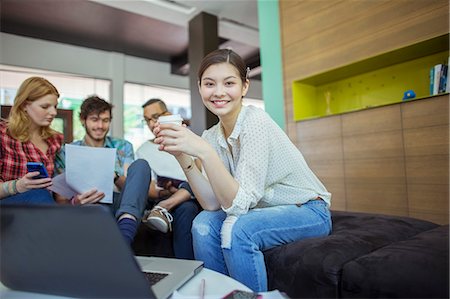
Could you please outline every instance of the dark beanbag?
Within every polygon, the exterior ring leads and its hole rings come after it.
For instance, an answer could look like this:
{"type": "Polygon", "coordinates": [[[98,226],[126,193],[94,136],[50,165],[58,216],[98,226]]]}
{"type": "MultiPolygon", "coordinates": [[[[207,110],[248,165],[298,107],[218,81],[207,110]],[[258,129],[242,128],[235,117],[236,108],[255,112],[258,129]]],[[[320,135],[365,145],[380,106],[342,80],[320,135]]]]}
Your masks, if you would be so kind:
{"type": "Polygon", "coordinates": [[[342,296],[349,298],[385,298],[389,297],[406,298],[449,298],[449,225],[436,228],[419,234],[407,240],[397,242],[382,248],[348,263],[343,267],[342,282],[342,296]]]}

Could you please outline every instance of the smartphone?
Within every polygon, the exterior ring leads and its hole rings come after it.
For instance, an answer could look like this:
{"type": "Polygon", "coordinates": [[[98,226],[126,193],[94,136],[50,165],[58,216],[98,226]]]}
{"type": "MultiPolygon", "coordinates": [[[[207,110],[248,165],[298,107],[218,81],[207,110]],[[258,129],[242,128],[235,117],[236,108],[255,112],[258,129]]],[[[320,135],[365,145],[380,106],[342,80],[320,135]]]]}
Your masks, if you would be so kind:
{"type": "Polygon", "coordinates": [[[32,177],[37,179],[40,178],[45,178],[49,177],[49,176],[44,164],[41,162],[27,162],[27,168],[28,172],[32,172],[39,171],[39,175],[32,177]]]}
{"type": "Polygon", "coordinates": [[[261,299],[262,297],[262,295],[260,295],[257,293],[244,291],[238,290],[233,290],[233,291],[223,297],[222,299],[261,299]]]}

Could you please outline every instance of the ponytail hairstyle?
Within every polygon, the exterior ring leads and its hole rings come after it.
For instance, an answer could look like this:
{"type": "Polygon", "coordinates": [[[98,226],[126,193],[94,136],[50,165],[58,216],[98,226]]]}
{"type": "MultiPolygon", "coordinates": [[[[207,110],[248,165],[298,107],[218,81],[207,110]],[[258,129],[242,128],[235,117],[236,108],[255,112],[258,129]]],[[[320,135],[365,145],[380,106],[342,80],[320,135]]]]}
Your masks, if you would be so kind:
{"type": "MultiPolygon", "coordinates": [[[[21,84],[16,95],[8,120],[8,133],[14,138],[22,142],[29,141],[31,136],[29,130],[32,122],[28,115],[24,110],[26,105],[39,99],[47,95],[55,95],[58,99],[60,95],[55,86],[46,79],[41,77],[30,77],[21,84]]],[[[47,139],[52,136],[59,133],[49,127],[41,127],[40,135],[43,139],[47,139]]]]}

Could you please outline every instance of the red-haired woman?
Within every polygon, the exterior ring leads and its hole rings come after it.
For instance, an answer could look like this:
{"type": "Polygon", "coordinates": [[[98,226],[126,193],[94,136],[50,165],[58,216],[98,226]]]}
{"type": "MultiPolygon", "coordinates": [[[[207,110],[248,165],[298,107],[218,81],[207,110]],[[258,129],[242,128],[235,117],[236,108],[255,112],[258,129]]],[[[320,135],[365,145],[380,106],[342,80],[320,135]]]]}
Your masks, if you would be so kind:
{"type": "Polygon", "coordinates": [[[54,85],[44,78],[38,77],[30,77],[23,82],[18,91],[11,111],[8,120],[0,120],[0,205],[11,204],[50,204],[55,203],[51,192],[47,189],[52,183],[51,179],[54,169],[54,159],[63,141],[63,136],[49,127],[57,113],[57,106],[59,94],[54,85]],[[50,178],[32,178],[40,173],[27,171],[27,162],[42,162],[45,166],[50,178]]]}

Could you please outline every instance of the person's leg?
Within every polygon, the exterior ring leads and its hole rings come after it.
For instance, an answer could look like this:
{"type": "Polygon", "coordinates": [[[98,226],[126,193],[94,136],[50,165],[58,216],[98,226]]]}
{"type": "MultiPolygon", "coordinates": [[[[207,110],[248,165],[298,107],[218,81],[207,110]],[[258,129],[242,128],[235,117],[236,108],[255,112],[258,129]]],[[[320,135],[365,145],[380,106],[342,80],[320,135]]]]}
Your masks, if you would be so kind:
{"type": "Polygon", "coordinates": [[[226,267],[224,258],[222,253],[220,232],[223,221],[226,217],[226,213],[221,210],[216,211],[203,211],[199,213],[192,223],[192,232],[194,255],[197,260],[203,261],[206,268],[228,275],[228,271],[226,267]]]}
{"type": "Polygon", "coordinates": [[[19,205],[38,204],[55,204],[55,201],[50,191],[46,189],[33,189],[23,193],[19,193],[2,199],[0,201],[0,205],[19,204],[19,205]]]}
{"type": "Polygon", "coordinates": [[[113,203],[116,208],[115,215],[118,218],[125,213],[133,216],[140,221],[147,203],[149,186],[151,179],[151,171],[147,162],[141,158],[132,163],[128,169],[125,184],[121,192],[117,202],[113,203]]]}
{"type": "Polygon", "coordinates": [[[148,191],[151,178],[151,171],[148,164],[145,160],[139,159],[132,163],[128,169],[127,177],[122,191],[118,197],[115,193],[113,204],[113,209],[118,220],[118,226],[125,239],[131,244],[135,236],[147,203],[148,191]]]}
{"type": "Polygon", "coordinates": [[[255,292],[260,292],[267,291],[267,275],[264,260],[263,251],[280,245],[289,243],[298,240],[313,237],[324,236],[329,234],[331,230],[331,220],[330,213],[325,203],[321,200],[313,200],[299,207],[295,205],[288,205],[266,208],[250,210],[247,214],[241,215],[233,226],[232,234],[231,249],[223,249],[223,253],[227,268],[231,277],[239,281],[247,286],[255,292]]]}
{"type": "MultiPolygon", "coordinates": [[[[164,198],[159,201],[144,218],[143,222],[150,228],[166,233],[172,231],[173,223],[174,219],[172,211],[177,207],[185,202],[194,200],[188,190],[182,189],[178,189],[175,193],[171,194],[168,198],[164,198]]],[[[184,223],[189,223],[189,231],[193,218],[198,214],[198,210],[189,221],[184,223]]]]}
{"type": "Polygon", "coordinates": [[[191,232],[192,222],[199,212],[200,209],[197,203],[193,200],[183,202],[176,207],[171,211],[173,218],[173,245],[175,257],[179,258],[188,259],[194,259],[194,256],[192,242],[192,234],[191,232]]]}

